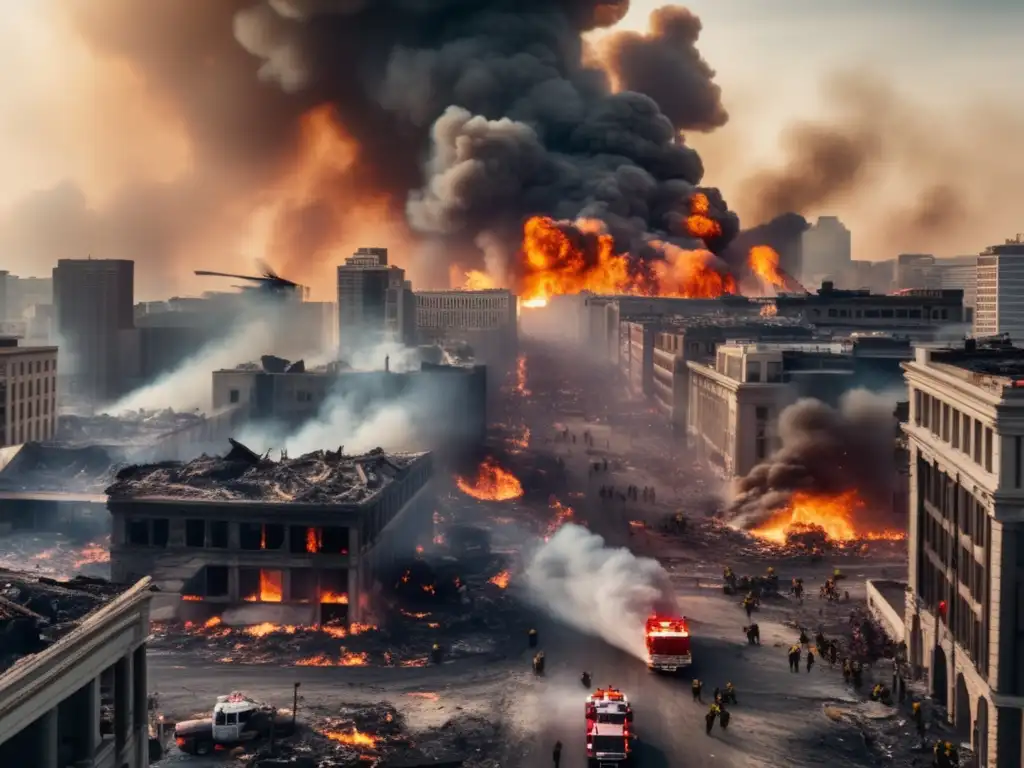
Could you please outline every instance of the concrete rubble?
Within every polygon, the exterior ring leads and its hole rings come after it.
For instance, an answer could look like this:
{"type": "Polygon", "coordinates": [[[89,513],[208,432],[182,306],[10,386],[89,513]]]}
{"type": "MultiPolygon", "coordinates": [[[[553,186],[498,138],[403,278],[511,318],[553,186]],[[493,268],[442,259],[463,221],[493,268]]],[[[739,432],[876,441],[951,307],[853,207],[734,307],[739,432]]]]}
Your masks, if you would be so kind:
{"type": "Polygon", "coordinates": [[[104,580],[78,576],[68,581],[59,581],[43,577],[33,577],[19,572],[0,570],[0,671],[8,669],[24,656],[40,652],[75,628],[87,615],[121,593],[126,587],[112,584],[104,580]]]}
{"type": "Polygon", "coordinates": [[[98,446],[69,447],[31,442],[22,446],[0,470],[0,490],[29,492],[40,491],[91,493],[102,493],[124,462],[124,455],[117,450],[98,446]]]}
{"type": "Polygon", "coordinates": [[[292,459],[283,454],[277,461],[255,453],[237,441],[229,440],[233,449],[223,457],[204,455],[189,462],[164,462],[129,466],[119,471],[106,491],[112,498],[175,498],[211,501],[250,501],[319,504],[355,504],[367,499],[388,484],[421,454],[388,454],[379,448],[358,456],[345,455],[342,448],[336,451],[318,451],[292,459]]]}
{"type": "Polygon", "coordinates": [[[57,441],[67,445],[147,445],[157,438],[201,423],[206,418],[203,414],[195,412],[177,412],[171,409],[130,411],[115,415],[104,413],[93,415],[61,415],[58,420],[57,441]]]}

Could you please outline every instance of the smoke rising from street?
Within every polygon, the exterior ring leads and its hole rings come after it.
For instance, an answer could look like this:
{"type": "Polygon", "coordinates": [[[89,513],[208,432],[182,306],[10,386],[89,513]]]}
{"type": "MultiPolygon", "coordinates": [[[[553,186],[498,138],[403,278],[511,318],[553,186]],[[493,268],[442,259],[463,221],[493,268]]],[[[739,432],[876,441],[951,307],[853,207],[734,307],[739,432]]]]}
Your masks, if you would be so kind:
{"type": "Polygon", "coordinates": [[[646,619],[654,611],[672,612],[674,604],[668,574],[657,560],[636,556],[624,548],[612,549],[607,547],[603,538],[578,525],[568,524],[562,527],[532,555],[524,575],[529,599],[555,618],[597,637],[641,659],[645,658],[644,628],[646,619]]]}
{"type": "Polygon", "coordinates": [[[794,492],[834,495],[853,489],[865,500],[868,509],[886,514],[891,510],[894,476],[893,463],[896,422],[894,414],[895,400],[863,390],[855,390],[845,394],[836,409],[816,399],[804,398],[783,410],[778,421],[779,449],[735,483],[735,494],[729,509],[733,524],[742,528],[754,528],[788,503],[794,492]]]}

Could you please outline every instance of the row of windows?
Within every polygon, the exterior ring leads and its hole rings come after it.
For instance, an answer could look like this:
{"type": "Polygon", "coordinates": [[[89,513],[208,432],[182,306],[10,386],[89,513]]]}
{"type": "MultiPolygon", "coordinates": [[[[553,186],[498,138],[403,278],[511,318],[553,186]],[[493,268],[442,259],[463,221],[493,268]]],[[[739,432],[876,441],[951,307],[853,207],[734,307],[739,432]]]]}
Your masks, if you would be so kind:
{"type": "Polygon", "coordinates": [[[993,472],[993,431],[994,430],[935,397],[915,388],[914,393],[914,424],[929,430],[932,434],[966,455],[988,472],[993,472]]]}
{"type": "Polygon", "coordinates": [[[476,296],[432,296],[416,295],[417,310],[443,309],[494,310],[508,310],[509,304],[508,296],[488,296],[484,297],[476,296]]]}
{"type": "Polygon", "coordinates": [[[416,321],[418,328],[443,328],[447,327],[493,329],[501,328],[509,325],[509,318],[507,313],[489,311],[431,310],[417,310],[416,321]]]}
{"type": "MultiPolygon", "coordinates": [[[[306,603],[324,601],[321,608],[321,618],[324,623],[345,619],[347,612],[348,571],[344,569],[330,569],[306,567],[295,567],[286,569],[249,567],[237,567],[238,598],[252,602],[281,602],[288,601],[306,603]]],[[[231,567],[226,565],[207,565],[185,584],[182,590],[185,599],[230,597],[231,567]]]]}
{"type": "Polygon", "coordinates": [[[46,441],[52,439],[56,431],[55,416],[22,421],[15,426],[8,425],[10,433],[3,429],[4,424],[0,423],[0,446],[11,444],[15,445],[33,441],[46,441]]]}
{"type": "Polygon", "coordinates": [[[56,411],[55,399],[55,395],[50,395],[36,404],[35,400],[22,401],[18,403],[18,420],[32,419],[36,417],[48,417],[52,411],[56,411]]]}
{"type": "MultiPolygon", "coordinates": [[[[249,551],[287,551],[293,554],[334,554],[347,555],[349,546],[349,528],[340,526],[314,527],[264,523],[238,523],[238,549],[249,551]]],[[[124,543],[131,546],[168,548],[170,540],[170,521],[166,518],[130,518],[125,518],[124,543]]],[[[228,549],[230,545],[229,521],[220,520],[186,519],[184,523],[184,547],[228,549]]]]}
{"type": "Polygon", "coordinates": [[[14,376],[22,376],[50,372],[52,364],[52,370],[56,371],[56,361],[46,360],[12,362],[8,368],[9,375],[14,376]]]}
{"type": "Polygon", "coordinates": [[[19,399],[24,399],[27,391],[27,397],[34,397],[38,395],[47,394],[51,393],[51,387],[55,392],[56,388],[56,382],[51,386],[51,381],[54,380],[50,377],[42,379],[37,383],[35,379],[30,379],[26,381],[21,381],[17,383],[18,388],[17,390],[19,399]]]}

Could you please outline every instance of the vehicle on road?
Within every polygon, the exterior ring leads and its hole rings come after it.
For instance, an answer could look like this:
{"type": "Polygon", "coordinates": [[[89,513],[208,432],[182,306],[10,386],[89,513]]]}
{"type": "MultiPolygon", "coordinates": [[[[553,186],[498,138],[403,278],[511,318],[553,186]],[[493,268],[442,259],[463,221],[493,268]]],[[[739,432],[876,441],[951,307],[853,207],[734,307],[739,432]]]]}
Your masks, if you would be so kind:
{"type": "Polygon", "coordinates": [[[212,717],[176,723],[174,732],[176,745],[183,752],[195,755],[209,755],[217,748],[230,748],[256,740],[268,738],[272,735],[285,736],[294,732],[294,721],[292,714],[254,700],[239,692],[217,697],[212,717]]]}
{"type": "Polygon", "coordinates": [[[627,697],[620,691],[612,687],[599,689],[587,697],[585,706],[586,724],[586,749],[589,768],[623,766],[630,764],[633,750],[633,742],[636,737],[632,730],[633,712],[627,697]]]}
{"type": "Polygon", "coordinates": [[[673,672],[690,667],[692,663],[689,626],[685,617],[652,615],[648,618],[645,628],[645,640],[647,655],[647,665],[650,670],[673,672]]]}

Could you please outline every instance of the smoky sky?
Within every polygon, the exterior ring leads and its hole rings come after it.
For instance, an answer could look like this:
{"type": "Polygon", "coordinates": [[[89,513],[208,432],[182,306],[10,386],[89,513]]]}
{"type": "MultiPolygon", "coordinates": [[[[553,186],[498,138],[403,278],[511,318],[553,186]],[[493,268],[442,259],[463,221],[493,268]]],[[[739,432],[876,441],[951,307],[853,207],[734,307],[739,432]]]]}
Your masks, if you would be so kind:
{"type": "MultiPolygon", "coordinates": [[[[696,51],[701,22],[686,9],[666,8],[655,13],[650,34],[612,32],[602,44],[606,68],[584,63],[582,33],[616,24],[629,8],[626,0],[216,0],[61,0],[60,6],[94,53],[126,63],[154,98],[167,105],[191,143],[190,172],[172,181],[130,185],[100,210],[87,206],[84,195],[66,184],[25,201],[30,221],[51,223],[51,227],[16,227],[20,252],[39,252],[44,261],[81,255],[84,248],[141,262],[138,272],[171,281],[181,255],[194,241],[244,225],[247,205],[278,180],[296,158],[303,114],[327,104],[359,150],[337,186],[346,199],[383,195],[399,230],[417,240],[452,243],[451,253],[464,257],[481,234],[516,240],[524,217],[540,214],[569,219],[582,216],[602,219],[624,250],[652,235],[692,246],[679,217],[705,172],[700,157],[684,140],[683,132],[712,130],[727,121],[713,70],[696,51]],[[610,71],[620,90],[612,93],[610,71]]],[[[324,225],[324,208],[313,198],[276,224],[280,253],[266,253],[269,262],[300,272],[323,256],[338,227],[324,225]]],[[[738,229],[738,220],[717,190],[709,190],[713,215],[722,225],[721,249],[738,229]]]]}

